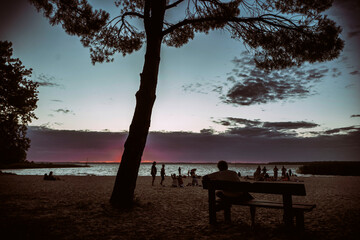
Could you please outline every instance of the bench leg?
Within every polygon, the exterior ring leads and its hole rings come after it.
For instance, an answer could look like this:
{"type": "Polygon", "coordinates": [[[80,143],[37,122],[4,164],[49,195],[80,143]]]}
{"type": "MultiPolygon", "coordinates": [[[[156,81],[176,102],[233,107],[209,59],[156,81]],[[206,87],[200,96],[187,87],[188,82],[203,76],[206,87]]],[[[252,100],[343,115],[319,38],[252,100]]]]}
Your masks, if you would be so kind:
{"type": "Polygon", "coordinates": [[[224,217],[226,222],[231,223],[231,206],[230,204],[226,204],[224,207],[224,217]]]}
{"type": "Polygon", "coordinates": [[[216,224],[217,220],[216,219],[216,209],[215,194],[215,190],[212,189],[211,191],[210,188],[208,192],[209,198],[209,223],[212,224],[216,224]]]}
{"type": "Polygon", "coordinates": [[[214,206],[209,206],[209,223],[211,224],[215,224],[217,223],[216,212],[216,205],[212,205],[214,206]]]}
{"type": "Polygon", "coordinates": [[[283,219],[286,226],[289,227],[293,226],[293,215],[291,210],[289,209],[284,209],[284,212],[283,219]]]}
{"type": "Polygon", "coordinates": [[[250,206],[251,221],[251,227],[253,228],[255,224],[255,218],[256,208],[254,206],[250,206]]]}
{"type": "Polygon", "coordinates": [[[297,211],[296,214],[296,227],[301,230],[304,230],[304,212],[302,211],[297,211]]]}

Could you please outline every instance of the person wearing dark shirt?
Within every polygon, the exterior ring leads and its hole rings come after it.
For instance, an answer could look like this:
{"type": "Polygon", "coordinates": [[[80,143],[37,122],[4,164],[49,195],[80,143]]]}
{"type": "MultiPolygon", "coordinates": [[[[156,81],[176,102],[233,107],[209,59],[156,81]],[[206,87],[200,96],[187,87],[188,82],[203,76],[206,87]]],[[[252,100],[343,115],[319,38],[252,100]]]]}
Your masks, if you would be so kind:
{"type": "MultiPolygon", "coordinates": [[[[226,161],[220,160],[217,165],[219,170],[220,171],[204,176],[204,179],[216,180],[240,182],[240,179],[235,171],[228,170],[228,165],[226,161]]],[[[218,191],[216,194],[219,198],[224,199],[233,199],[242,201],[246,201],[254,198],[247,192],[238,192],[222,191],[218,191]]]]}
{"type": "Polygon", "coordinates": [[[154,161],[151,168],[152,183],[152,187],[154,184],[154,183],[157,171],[156,164],[156,162],[154,161]]]}
{"type": "Polygon", "coordinates": [[[160,184],[162,185],[165,178],[165,164],[162,164],[161,173],[160,171],[161,176],[161,180],[160,184]]]}

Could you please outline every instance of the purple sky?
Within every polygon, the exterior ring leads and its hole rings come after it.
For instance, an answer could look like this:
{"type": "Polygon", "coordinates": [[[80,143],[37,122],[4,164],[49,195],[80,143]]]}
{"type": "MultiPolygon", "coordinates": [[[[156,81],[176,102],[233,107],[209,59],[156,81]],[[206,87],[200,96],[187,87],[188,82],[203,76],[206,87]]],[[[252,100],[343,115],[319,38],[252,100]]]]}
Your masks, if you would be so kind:
{"type": "MultiPolygon", "coordinates": [[[[276,123],[272,125],[267,123],[271,126],[261,128],[253,127],[241,128],[241,132],[237,132],[215,135],[205,132],[201,133],[181,132],[153,132],[149,134],[147,145],[143,157],[143,161],[173,162],[216,162],[221,159],[231,162],[247,162],[245,163],[284,161],[358,161],[360,153],[360,135],[358,130],[350,129],[333,129],[334,133],[319,133],[318,137],[300,138],[292,134],[287,130],[307,125],[307,123],[294,124],[290,123],[276,123]]],[[[32,141],[32,146],[28,153],[28,160],[45,162],[54,161],[119,161],[121,157],[123,146],[127,133],[72,131],[30,127],[29,134],[32,141]]]]}
{"type": "MultiPolygon", "coordinates": [[[[149,138],[143,161],[169,161],[216,162],[221,159],[234,162],[305,161],[360,161],[360,17],[360,2],[352,0],[336,0],[326,14],[343,28],[341,38],[345,40],[345,47],[339,58],[332,61],[267,73],[254,68],[252,57],[241,42],[231,39],[225,31],[215,31],[208,34],[197,34],[193,40],[181,48],[162,47],[161,61],[156,101],[154,106],[149,138]],[[259,94],[258,88],[264,80],[267,84],[261,90],[270,94],[259,94]]],[[[61,26],[53,26],[26,0],[0,1],[0,40],[12,41],[15,57],[19,58],[27,68],[33,68],[32,79],[40,83],[38,107],[35,112],[38,118],[32,122],[28,132],[32,142],[28,155],[29,161],[119,161],[122,153],[124,140],[134,111],[136,93],[144,57],[144,47],[137,52],[125,57],[117,55],[113,63],[92,65],[88,49],[84,48],[77,37],[67,35],[61,26]]],[[[89,0],[94,8],[108,10],[113,17],[118,11],[112,1],[89,0]]]]}

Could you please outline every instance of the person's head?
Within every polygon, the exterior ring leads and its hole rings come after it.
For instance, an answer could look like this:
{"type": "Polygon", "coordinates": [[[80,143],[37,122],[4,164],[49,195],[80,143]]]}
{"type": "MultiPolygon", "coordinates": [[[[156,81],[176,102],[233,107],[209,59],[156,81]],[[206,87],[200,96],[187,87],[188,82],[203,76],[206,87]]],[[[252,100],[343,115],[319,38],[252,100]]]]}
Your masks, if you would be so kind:
{"type": "Polygon", "coordinates": [[[222,160],[220,160],[217,165],[217,166],[220,171],[224,171],[228,169],[228,165],[226,161],[222,160]]]}
{"type": "Polygon", "coordinates": [[[162,167],[165,167],[165,164],[162,164],[162,167]]]}
{"type": "Polygon", "coordinates": [[[53,175],[53,173],[54,172],[50,171],[49,175],[53,175]]]}
{"type": "Polygon", "coordinates": [[[154,160],[153,165],[156,165],[156,161],[155,162],[154,160]]]}

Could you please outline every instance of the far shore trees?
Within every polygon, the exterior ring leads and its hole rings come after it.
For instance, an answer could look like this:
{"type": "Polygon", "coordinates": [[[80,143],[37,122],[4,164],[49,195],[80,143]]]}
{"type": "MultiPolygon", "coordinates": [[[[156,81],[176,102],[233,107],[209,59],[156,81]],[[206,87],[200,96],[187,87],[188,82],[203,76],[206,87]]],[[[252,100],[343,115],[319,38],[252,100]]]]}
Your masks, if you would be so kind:
{"type": "Polygon", "coordinates": [[[343,42],[339,37],[341,30],[334,22],[321,14],[332,5],[333,0],[313,0],[309,1],[299,0],[288,1],[272,0],[172,0],[118,0],[114,3],[119,9],[118,16],[111,18],[109,14],[103,10],[93,10],[87,0],[30,0],[38,10],[43,12],[52,25],[61,24],[68,34],[79,36],[84,46],[90,48],[92,63],[112,61],[114,53],[129,54],[140,49],[145,42],[146,46],[145,60],[140,78],[140,87],[136,95],[136,106],[110,202],[115,206],[125,208],[132,207],[138,171],[145,145],[150,125],[152,109],[156,96],[156,90],[160,59],[161,44],[176,47],[181,47],[198,34],[220,29],[227,30],[231,37],[243,43],[253,51],[255,60],[258,67],[266,69],[277,69],[292,66],[298,66],[305,62],[321,62],[337,58],[343,47],[343,42]]]}
{"type": "Polygon", "coordinates": [[[30,80],[29,78],[32,72],[32,69],[25,69],[20,60],[16,58],[12,58],[13,49],[11,43],[6,41],[0,41],[0,164],[4,164],[24,162],[26,161],[27,151],[30,146],[30,139],[26,137],[27,125],[35,116],[34,111],[37,106],[36,104],[38,100],[37,91],[38,84],[30,80]]]}

